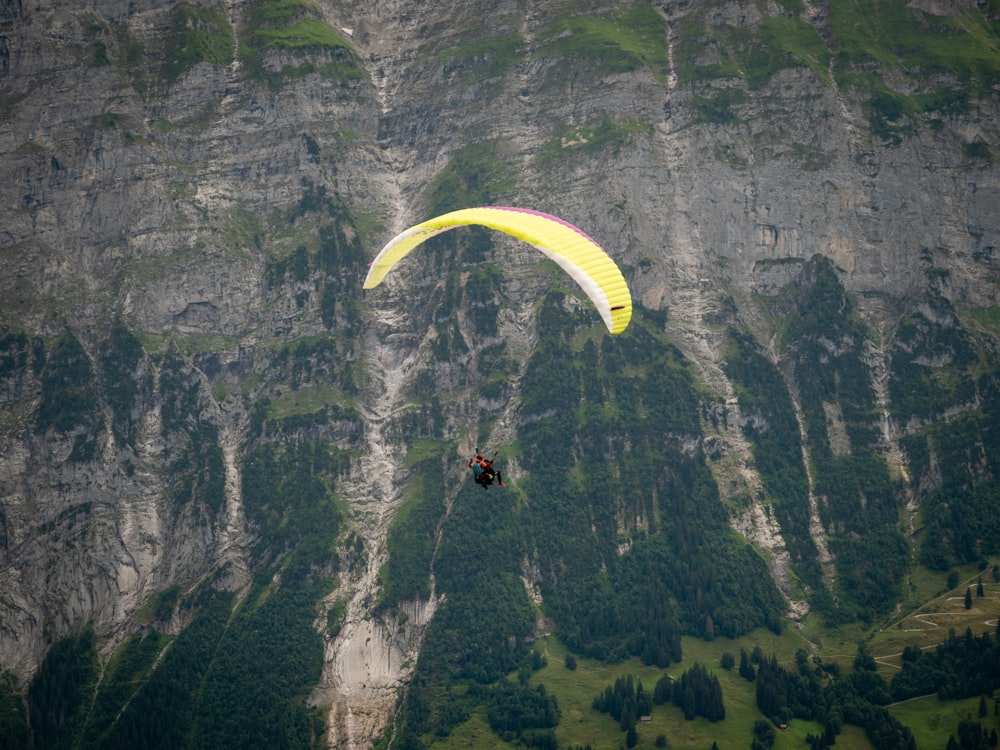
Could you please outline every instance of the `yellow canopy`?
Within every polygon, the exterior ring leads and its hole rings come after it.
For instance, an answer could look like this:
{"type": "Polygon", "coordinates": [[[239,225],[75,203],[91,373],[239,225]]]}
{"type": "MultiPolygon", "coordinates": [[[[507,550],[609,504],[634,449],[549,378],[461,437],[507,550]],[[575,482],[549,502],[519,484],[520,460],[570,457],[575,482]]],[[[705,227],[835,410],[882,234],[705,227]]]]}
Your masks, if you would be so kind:
{"type": "Polygon", "coordinates": [[[480,225],[506,233],[534,246],[562,267],[580,286],[592,301],[611,333],[616,334],[624,330],[631,319],[632,301],[626,282],[618,266],[596,242],[575,226],[554,216],[524,208],[489,206],[457,210],[428,220],[407,229],[391,240],[374,259],[364,283],[365,290],[376,287],[394,266],[413,249],[431,237],[459,226],[480,225]]]}

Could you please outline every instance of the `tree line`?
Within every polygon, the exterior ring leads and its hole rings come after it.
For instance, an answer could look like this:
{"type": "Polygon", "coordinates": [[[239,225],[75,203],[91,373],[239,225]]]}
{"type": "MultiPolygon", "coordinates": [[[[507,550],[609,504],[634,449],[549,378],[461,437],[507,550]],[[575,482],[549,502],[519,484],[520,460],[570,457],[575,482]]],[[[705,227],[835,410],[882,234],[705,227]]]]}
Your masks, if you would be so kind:
{"type": "Polygon", "coordinates": [[[863,727],[872,744],[880,750],[917,750],[912,732],[889,713],[885,707],[891,700],[888,686],[875,669],[875,662],[861,642],[852,672],[843,673],[834,665],[825,665],[817,658],[811,666],[805,651],[800,651],[795,671],[786,670],[778,662],[776,656],[763,659],[757,667],[755,695],[758,709],[776,724],[799,718],[818,722],[823,727],[822,734],[807,736],[811,750],[823,750],[835,744],[844,724],[863,727]]]}
{"type": "Polygon", "coordinates": [[[1000,686],[1000,638],[996,634],[984,633],[976,637],[969,628],[960,636],[951,631],[947,639],[933,650],[923,651],[917,648],[904,649],[902,669],[894,675],[891,681],[891,696],[896,701],[918,696],[936,694],[942,701],[990,694],[1000,686]]]}
{"type": "Polygon", "coordinates": [[[644,687],[641,680],[630,674],[619,677],[592,700],[592,707],[602,713],[606,713],[619,724],[620,729],[626,733],[625,747],[634,747],[637,742],[636,724],[643,718],[652,714],[654,705],[672,704],[682,710],[685,719],[690,721],[700,715],[713,722],[721,721],[726,717],[721,684],[717,677],[709,672],[705,666],[697,661],[677,679],[669,675],[663,675],[657,682],[651,695],[644,687]]]}

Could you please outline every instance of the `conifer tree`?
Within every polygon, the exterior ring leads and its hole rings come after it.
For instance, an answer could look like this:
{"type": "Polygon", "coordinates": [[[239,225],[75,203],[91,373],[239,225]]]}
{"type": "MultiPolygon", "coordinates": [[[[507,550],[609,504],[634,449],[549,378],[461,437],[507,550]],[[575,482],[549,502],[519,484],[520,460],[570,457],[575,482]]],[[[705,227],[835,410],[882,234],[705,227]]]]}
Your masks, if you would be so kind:
{"type": "Polygon", "coordinates": [[[741,648],[739,672],[740,676],[747,680],[752,682],[756,676],[756,672],[750,661],[746,650],[741,648]]]}
{"type": "Polygon", "coordinates": [[[856,671],[869,671],[873,672],[877,670],[877,665],[874,659],[869,652],[868,647],[865,641],[859,639],[858,644],[858,650],[854,662],[854,667],[856,671]]]}
{"type": "Polygon", "coordinates": [[[636,727],[633,722],[628,729],[626,735],[626,747],[631,748],[635,747],[638,742],[638,737],[636,727]]]}
{"type": "Polygon", "coordinates": [[[672,701],[673,679],[668,675],[664,675],[657,682],[654,688],[653,701],[657,706],[672,701]]]}

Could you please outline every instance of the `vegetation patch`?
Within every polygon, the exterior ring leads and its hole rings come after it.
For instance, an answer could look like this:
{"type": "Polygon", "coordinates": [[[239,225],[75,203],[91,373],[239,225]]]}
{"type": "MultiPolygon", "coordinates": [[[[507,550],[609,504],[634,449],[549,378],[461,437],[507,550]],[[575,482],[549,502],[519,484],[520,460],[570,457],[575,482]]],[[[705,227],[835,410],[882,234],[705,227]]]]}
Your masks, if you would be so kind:
{"type": "Polygon", "coordinates": [[[960,404],[968,404],[975,399],[975,385],[970,373],[971,368],[979,362],[971,338],[961,325],[955,311],[946,299],[937,295],[931,295],[923,300],[923,305],[900,321],[891,349],[892,356],[889,387],[893,415],[903,423],[913,418],[926,419],[939,416],[946,410],[960,404]],[[930,310],[929,316],[918,310],[930,310]]]}
{"type": "Polygon", "coordinates": [[[821,586],[821,576],[815,561],[817,554],[810,532],[809,486],[800,446],[800,434],[792,400],[780,372],[751,337],[734,329],[730,332],[731,346],[727,348],[725,371],[734,383],[741,411],[746,421],[742,431],[750,442],[756,465],[787,543],[793,563],[800,566],[810,586],[821,586]]]}
{"type": "Polygon", "coordinates": [[[875,397],[863,348],[868,332],[857,322],[852,305],[828,259],[816,256],[803,269],[801,287],[792,295],[791,322],[783,335],[783,344],[789,349],[801,405],[816,494],[824,527],[830,532],[829,546],[837,560],[838,588],[837,592],[815,589],[812,604],[831,624],[848,622],[859,616],[868,622],[895,602],[908,567],[908,545],[899,527],[899,515],[893,483],[884,459],[879,455],[875,397]],[[827,409],[838,406],[843,418],[841,432],[850,450],[834,450],[835,436],[827,418],[827,409]]]}
{"type": "Polygon", "coordinates": [[[616,9],[604,15],[583,14],[562,19],[539,33],[539,47],[535,55],[553,55],[566,59],[566,65],[579,66],[582,62],[590,64],[603,73],[609,74],[630,72],[644,67],[649,69],[661,82],[665,82],[668,71],[667,49],[664,22],[653,6],[643,3],[616,9]]]}
{"type": "Polygon", "coordinates": [[[1000,732],[1000,721],[991,704],[986,717],[978,718],[980,697],[954,701],[941,701],[935,694],[892,704],[888,709],[895,718],[912,730],[918,748],[950,747],[949,738],[958,734],[958,725],[974,716],[988,730],[1000,732]]]}
{"type": "Polygon", "coordinates": [[[164,60],[160,73],[168,85],[175,83],[181,76],[199,63],[206,62],[219,67],[228,66],[233,61],[235,43],[234,32],[224,5],[220,3],[209,6],[180,2],[170,12],[168,31],[164,37],[164,60]]]}
{"type": "Polygon", "coordinates": [[[816,28],[798,16],[765,16],[757,26],[749,28],[711,25],[706,22],[703,13],[692,13],[685,19],[679,32],[679,42],[675,58],[678,80],[683,83],[724,78],[741,78],[756,88],[767,83],[777,71],[793,67],[807,67],[822,81],[831,83],[828,67],[831,54],[816,28]]]}
{"type": "Polygon", "coordinates": [[[103,113],[95,118],[95,125],[97,128],[109,130],[118,129],[121,125],[124,119],[123,115],[116,113],[106,112],[108,113],[103,113]]]}
{"type": "Polygon", "coordinates": [[[967,315],[975,321],[981,327],[995,336],[1000,336],[1000,306],[994,305],[989,307],[979,308],[970,308],[963,310],[963,314],[967,315]]]}
{"type": "Polygon", "coordinates": [[[315,413],[325,409],[329,404],[337,404],[346,405],[347,401],[339,391],[331,385],[325,384],[320,384],[300,387],[270,401],[267,408],[267,417],[272,420],[281,421],[293,416],[297,416],[315,413]]]}
{"type": "Polygon", "coordinates": [[[99,675],[99,664],[93,629],[88,629],[67,637],[54,644],[33,679],[27,695],[28,712],[31,722],[32,742],[27,746],[56,747],[71,746],[74,738],[79,736],[85,723],[99,675]]]}
{"type": "Polygon", "coordinates": [[[697,122],[716,124],[730,124],[738,121],[738,117],[732,108],[747,101],[747,96],[743,91],[733,88],[726,88],[722,89],[713,89],[711,95],[707,96],[693,95],[690,104],[695,113],[697,122]]]}
{"type": "Polygon", "coordinates": [[[503,76],[521,59],[524,41],[523,36],[518,32],[501,37],[489,37],[473,42],[466,43],[445,49],[440,53],[445,75],[458,74],[462,79],[474,78],[478,81],[503,76]]]}
{"type": "MultiPolygon", "coordinates": [[[[226,209],[225,215],[219,218],[212,228],[198,232],[198,241],[228,256],[242,260],[249,261],[261,252],[265,234],[263,223],[258,215],[242,207],[226,209]]],[[[175,183],[170,183],[171,192],[179,198],[190,199],[196,196],[196,188],[185,183],[175,183]]]]}
{"type": "Polygon", "coordinates": [[[122,323],[117,321],[101,349],[99,361],[105,377],[107,400],[112,416],[112,429],[117,440],[123,444],[134,446],[139,434],[139,425],[136,413],[138,405],[137,400],[140,395],[147,396],[153,392],[152,378],[149,374],[142,378],[136,370],[145,356],[139,339],[122,323]]]}
{"type": "Polygon", "coordinates": [[[652,125],[635,119],[605,117],[598,121],[578,126],[562,126],[557,129],[555,137],[539,149],[533,158],[541,169],[548,169],[556,162],[566,158],[567,152],[583,154],[595,154],[605,152],[616,154],[635,134],[652,132],[652,125]]]}
{"type": "Polygon", "coordinates": [[[965,144],[963,149],[965,154],[968,159],[988,164],[992,163],[992,150],[986,142],[979,140],[965,144]]]}
{"type": "Polygon", "coordinates": [[[204,416],[202,398],[201,381],[175,349],[171,347],[163,358],[159,382],[159,397],[161,401],[162,433],[165,439],[172,442],[171,460],[170,464],[172,492],[178,510],[190,505],[196,508],[204,507],[215,516],[225,505],[225,468],[218,427],[204,416]]]}
{"type": "Polygon", "coordinates": [[[244,499],[248,520],[253,523],[260,536],[257,557],[267,560],[289,548],[305,547],[299,556],[304,558],[296,564],[308,564],[308,556],[330,549],[339,529],[341,518],[333,493],[336,478],[346,469],[348,456],[326,440],[314,440],[284,445],[277,443],[263,443],[254,448],[247,459],[244,474],[244,499]]]}
{"type": "Polygon", "coordinates": [[[805,66],[822,81],[830,83],[828,68],[831,55],[816,28],[801,18],[785,16],[767,16],[760,23],[759,40],[748,49],[745,57],[748,80],[754,84],[763,83],[782,67],[805,66]]]}
{"type": "Polygon", "coordinates": [[[43,433],[50,430],[73,439],[73,446],[70,456],[73,461],[89,461],[95,454],[98,436],[103,425],[93,367],[87,354],[77,338],[68,329],[54,341],[41,374],[41,397],[35,421],[36,432],[43,433]]]}
{"type": "Polygon", "coordinates": [[[388,560],[380,572],[381,595],[375,611],[395,608],[404,601],[418,598],[427,599],[430,595],[430,573],[435,549],[437,525],[444,512],[444,478],[439,451],[407,469],[411,479],[407,487],[407,496],[397,512],[387,536],[388,560]]]}
{"type": "Polygon", "coordinates": [[[445,168],[437,177],[432,187],[428,210],[429,215],[437,215],[473,205],[485,205],[496,204],[514,188],[514,167],[505,142],[494,140],[483,143],[473,143],[455,153],[445,168]]]}
{"type": "Polygon", "coordinates": [[[94,49],[93,56],[90,62],[91,67],[103,67],[111,65],[111,61],[108,55],[106,43],[100,41],[94,42],[94,49]]]}
{"type": "Polygon", "coordinates": [[[88,713],[83,733],[86,746],[99,747],[107,740],[118,713],[141,688],[150,677],[157,659],[173,639],[152,629],[147,635],[134,634],[125,640],[112,657],[104,670],[97,688],[93,705],[88,713]]]}
{"type": "Polygon", "coordinates": [[[0,676],[0,735],[10,747],[31,747],[32,740],[25,714],[22,695],[16,690],[16,680],[14,674],[10,672],[3,672],[0,676]]]}
{"type": "MultiPolygon", "coordinates": [[[[907,117],[920,113],[954,114],[968,110],[971,98],[987,96],[1000,78],[1000,39],[988,13],[969,8],[947,16],[932,15],[912,7],[901,0],[835,0],[830,3],[828,19],[819,23],[805,16],[805,7],[796,2],[785,3],[781,15],[766,15],[752,27],[720,23],[710,15],[708,6],[687,12],[675,30],[674,60],[678,82],[687,84],[718,79],[739,79],[756,88],[768,82],[778,71],[792,67],[807,67],[821,82],[851,93],[868,112],[871,133],[892,146],[916,131],[907,117]],[[905,81],[903,86],[888,81],[905,81]]],[[[708,122],[729,122],[716,115],[707,117],[708,122]]]]}
{"type": "Polygon", "coordinates": [[[869,127],[872,133],[888,145],[897,145],[902,142],[903,136],[913,134],[915,129],[904,119],[904,113],[912,110],[904,100],[889,90],[876,85],[877,93],[868,100],[866,107],[869,113],[869,127]]]}
{"type": "Polygon", "coordinates": [[[241,40],[239,54],[251,78],[263,81],[273,86],[279,85],[283,78],[317,73],[342,82],[359,79],[362,73],[352,49],[344,37],[325,22],[316,6],[308,0],[265,0],[251,10],[241,40]],[[286,64],[278,71],[269,69],[264,61],[269,51],[283,51],[292,54],[292,58],[300,62],[286,64]]]}
{"type": "Polygon", "coordinates": [[[707,26],[708,5],[695,7],[687,13],[677,29],[674,56],[675,73],[679,84],[691,84],[695,82],[723,78],[737,78],[742,75],[735,59],[726,51],[727,39],[717,39],[714,31],[707,26]]]}
{"type": "Polygon", "coordinates": [[[971,9],[950,16],[934,16],[910,7],[898,0],[835,0],[830,6],[830,26],[833,33],[832,43],[836,53],[836,68],[838,78],[870,63],[875,63],[884,70],[899,71],[912,78],[925,81],[934,76],[944,75],[953,78],[964,88],[981,93],[987,92],[1000,75],[1000,47],[997,36],[986,15],[971,9]]]}

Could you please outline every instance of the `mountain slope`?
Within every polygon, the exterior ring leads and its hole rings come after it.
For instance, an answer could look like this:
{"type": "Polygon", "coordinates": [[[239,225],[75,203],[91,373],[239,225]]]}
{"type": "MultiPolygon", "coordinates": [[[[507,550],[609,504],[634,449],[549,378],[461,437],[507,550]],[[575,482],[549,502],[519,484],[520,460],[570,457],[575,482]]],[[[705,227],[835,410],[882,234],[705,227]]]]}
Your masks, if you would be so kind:
{"type": "Polygon", "coordinates": [[[379,737],[406,740],[459,724],[465,710],[446,688],[455,680],[488,682],[522,663],[541,614],[574,652],[611,660],[634,654],[661,667],[680,660],[680,634],[734,636],[793,617],[871,624],[899,602],[915,565],[939,572],[997,554],[997,179],[998,12],[994,3],[935,2],[475,3],[457,7],[321,0],[135,3],[100,0],[87,7],[0,5],[0,244],[6,269],[0,277],[0,661],[29,705],[34,736],[104,746],[156,743],[158,721],[172,726],[171,746],[275,735],[293,744],[368,747],[379,737]],[[610,339],[573,283],[529,248],[482,230],[458,230],[426,244],[371,293],[360,292],[366,261],[399,229],[435,213],[489,202],[529,206],[565,217],[602,243],[625,270],[638,310],[629,331],[610,339]],[[508,491],[482,493],[467,482],[465,460],[478,445],[500,450],[508,491]],[[262,702],[274,708],[242,728],[225,719],[262,702]],[[67,663],[79,699],[52,691],[67,663]]]}

